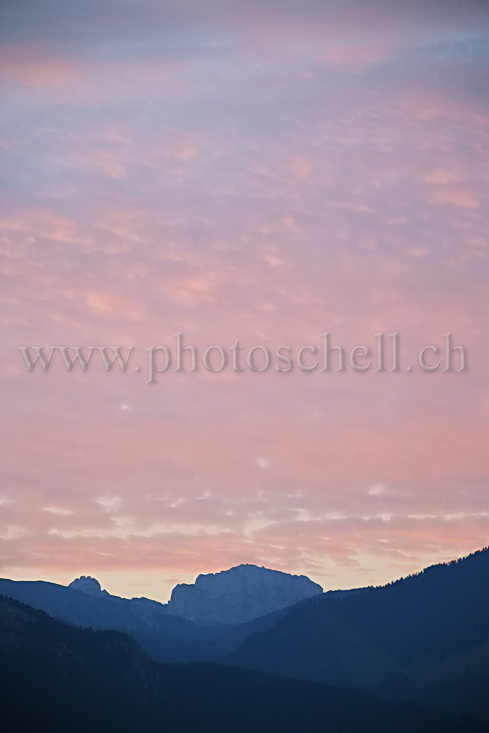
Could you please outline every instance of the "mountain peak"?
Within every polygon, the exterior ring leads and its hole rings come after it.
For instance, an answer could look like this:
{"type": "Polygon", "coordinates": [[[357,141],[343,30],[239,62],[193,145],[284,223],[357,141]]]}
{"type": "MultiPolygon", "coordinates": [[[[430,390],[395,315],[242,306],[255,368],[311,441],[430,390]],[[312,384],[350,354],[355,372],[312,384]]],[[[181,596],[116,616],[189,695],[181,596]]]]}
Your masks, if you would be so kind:
{"type": "Polygon", "coordinates": [[[242,564],[219,572],[199,575],[194,584],[179,584],[173,589],[169,606],[169,612],[194,621],[212,623],[240,623],[283,608],[315,595],[321,594],[323,589],[304,575],[292,575],[285,572],[249,564],[242,564]]]}
{"type": "Polygon", "coordinates": [[[288,579],[288,582],[295,582],[290,579],[305,579],[308,584],[311,583],[317,587],[321,593],[323,589],[304,575],[295,575],[286,572],[248,563],[243,563],[215,573],[208,573],[199,575],[196,580],[196,584],[205,581],[206,583],[211,582],[215,582],[211,579],[222,579],[232,576],[250,580],[256,580],[259,582],[269,583],[280,582],[281,579],[288,579]]]}
{"type": "Polygon", "coordinates": [[[98,580],[90,576],[81,576],[71,582],[68,587],[82,592],[91,595],[95,595],[104,594],[108,595],[107,591],[101,589],[101,586],[98,580]]]}

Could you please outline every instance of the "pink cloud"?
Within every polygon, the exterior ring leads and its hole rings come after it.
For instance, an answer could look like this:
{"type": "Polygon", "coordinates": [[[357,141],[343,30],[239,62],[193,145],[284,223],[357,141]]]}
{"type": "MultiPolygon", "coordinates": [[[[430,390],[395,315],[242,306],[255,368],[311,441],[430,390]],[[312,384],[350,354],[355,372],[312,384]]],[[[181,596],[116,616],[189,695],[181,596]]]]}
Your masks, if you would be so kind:
{"type": "Polygon", "coordinates": [[[5,330],[1,369],[5,386],[4,472],[0,498],[0,540],[3,574],[70,579],[70,573],[140,574],[144,587],[153,588],[158,572],[162,583],[244,561],[310,574],[334,587],[382,581],[487,544],[487,436],[489,405],[486,395],[488,294],[487,105],[483,84],[488,64],[481,49],[488,17],[483,5],[473,1],[449,16],[444,3],[376,4],[349,4],[326,18],[322,3],[282,4],[279,25],[274,4],[210,4],[180,3],[162,29],[160,3],[122,12],[116,23],[91,5],[83,19],[69,2],[64,14],[27,25],[15,13],[1,58],[6,112],[1,155],[9,179],[0,219],[3,326],[5,330]],[[216,344],[317,346],[324,331],[346,348],[373,342],[374,333],[400,331],[403,364],[414,363],[421,346],[439,342],[448,330],[468,349],[468,373],[335,374],[165,373],[151,386],[144,383],[145,347],[173,343],[177,331],[200,349],[216,344]],[[95,366],[66,375],[60,359],[49,374],[26,373],[17,346],[29,344],[133,345],[143,371],[105,374],[95,366]]]}

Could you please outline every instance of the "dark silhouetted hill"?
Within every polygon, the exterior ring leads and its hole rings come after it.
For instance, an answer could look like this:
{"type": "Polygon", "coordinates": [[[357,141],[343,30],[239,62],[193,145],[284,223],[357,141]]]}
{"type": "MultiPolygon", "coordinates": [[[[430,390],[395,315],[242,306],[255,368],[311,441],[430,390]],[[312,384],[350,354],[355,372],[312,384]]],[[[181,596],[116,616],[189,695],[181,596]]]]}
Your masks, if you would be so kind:
{"type": "Polygon", "coordinates": [[[273,626],[249,636],[226,660],[231,663],[273,674],[319,681],[369,692],[392,699],[411,699],[448,710],[467,713],[489,720],[489,549],[484,549],[460,560],[430,567],[420,573],[380,588],[371,588],[360,593],[342,597],[324,595],[299,604],[282,615],[273,626]]]}
{"type": "Polygon", "coordinates": [[[488,730],[485,724],[426,710],[414,704],[385,702],[353,691],[332,688],[321,684],[270,677],[251,671],[205,663],[182,665],[157,664],[148,657],[133,639],[121,633],[80,629],[62,623],[39,611],[13,600],[0,597],[0,694],[1,728],[3,733],[31,733],[36,730],[54,733],[117,733],[292,733],[413,733],[475,733],[488,730]]]}
{"type": "Polygon", "coordinates": [[[106,629],[122,631],[131,635],[154,657],[163,661],[193,661],[209,658],[208,641],[223,629],[219,627],[209,628],[199,626],[193,622],[168,613],[167,605],[144,598],[125,599],[110,595],[104,591],[97,592],[92,582],[91,591],[81,590],[78,583],[69,587],[43,581],[16,581],[0,579],[0,593],[44,611],[55,618],[71,624],[99,630],[106,629]]]}
{"type": "Polygon", "coordinates": [[[198,576],[195,584],[180,584],[173,590],[171,602],[165,604],[145,598],[120,598],[102,590],[99,581],[89,576],[78,577],[67,587],[44,581],[14,581],[0,578],[0,593],[28,604],[68,623],[94,629],[108,629],[124,631],[134,637],[150,655],[159,661],[178,662],[216,660],[239,644],[255,628],[245,626],[265,614],[281,610],[300,600],[322,593],[322,588],[304,576],[297,576],[251,565],[241,565],[219,573],[198,576]],[[227,631],[240,625],[236,634],[226,635],[227,631]]]}
{"type": "Polygon", "coordinates": [[[68,587],[43,581],[16,581],[0,579],[0,593],[44,611],[55,618],[74,625],[99,630],[118,630],[129,634],[140,643],[148,654],[158,661],[173,662],[206,661],[216,661],[237,646],[250,633],[263,627],[259,619],[236,626],[236,632],[232,633],[234,626],[214,624],[200,624],[168,613],[166,605],[147,599],[126,599],[113,596],[103,591],[80,591],[77,583],[68,587]]]}

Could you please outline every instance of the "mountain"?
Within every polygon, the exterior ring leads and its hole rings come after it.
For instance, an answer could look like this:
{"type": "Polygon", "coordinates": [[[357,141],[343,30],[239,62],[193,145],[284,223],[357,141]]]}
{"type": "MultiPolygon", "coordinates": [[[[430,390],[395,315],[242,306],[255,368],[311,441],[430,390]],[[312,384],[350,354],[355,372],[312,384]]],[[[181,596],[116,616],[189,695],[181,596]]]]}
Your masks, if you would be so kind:
{"type": "Polygon", "coordinates": [[[43,581],[16,581],[0,579],[0,594],[19,600],[45,612],[56,618],[76,626],[88,627],[94,629],[113,629],[126,632],[135,638],[152,656],[163,661],[192,661],[210,658],[210,653],[207,649],[208,641],[222,629],[218,628],[208,629],[193,622],[168,613],[167,605],[144,598],[126,599],[111,595],[101,589],[97,580],[82,576],[67,587],[43,581]]]}
{"type": "Polygon", "coordinates": [[[489,566],[489,552],[487,548],[460,560],[430,567],[418,574],[387,585],[340,597],[327,594],[302,602],[281,615],[276,624],[249,636],[225,658],[227,662],[270,673],[346,686],[392,699],[413,699],[448,710],[465,713],[489,720],[489,566]]]}
{"type": "Polygon", "coordinates": [[[221,572],[199,575],[194,584],[179,584],[173,589],[168,612],[201,623],[238,624],[246,622],[258,617],[284,608],[305,599],[323,593],[322,587],[303,575],[294,575],[249,564],[243,564],[221,572]]]}
{"type": "Polygon", "coordinates": [[[67,587],[92,595],[97,596],[101,594],[107,596],[109,595],[107,591],[102,589],[99,581],[91,576],[82,576],[72,581],[67,587]]]}
{"type": "MultiPolygon", "coordinates": [[[[208,658],[217,661],[223,661],[233,650],[238,648],[242,644],[245,639],[258,632],[262,632],[276,625],[281,617],[287,614],[291,607],[287,607],[255,618],[250,621],[222,630],[213,638],[211,647],[208,649],[212,651],[213,656],[208,658]]],[[[351,590],[344,590],[328,591],[324,593],[324,596],[341,598],[346,595],[361,593],[365,589],[353,589],[351,590]]]]}
{"type": "Polygon", "coordinates": [[[412,700],[443,709],[489,720],[489,549],[455,562],[435,566],[384,587],[322,593],[312,581],[253,566],[240,566],[221,573],[200,576],[194,585],[177,586],[168,605],[144,598],[122,599],[103,591],[96,579],[83,576],[66,587],[50,583],[0,580],[0,593],[31,605],[73,625],[101,629],[116,629],[132,635],[155,660],[170,662],[216,661],[272,674],[344,686],[392,700],[412,700]],[[255,613],[306,594],[315,592],[311,597],[254,618],[255,613]],[[235,620],[252,616],[251,620],[239,623],[235,620]],[[233,618],[235,623],[218,623],[233,618]],[[174,614],[177,609],[188,618],[174,614]]]}
{"type": "Polygon", "coordinates": [[[115,628],[114,624],[123,631],[142,626],[159,628],[163,625],[189,627],[193,625],[181,619],[168,616],[167,607],[163,604],[143,598],[126,599],[113,596],[102,590],[97,580],[83,576],[71,583],[68,587],[44,581],[14,581],[0,578],[0,593],[27,603],[65,621],[78,625],[96,628],[115,628]]]}
{"type": "Polygon", "coordinates": [[[135,638],[151,656],[159,661],[180,662],[209,660],[215,662],[238,645],[255,627],[247,628],[242,622],[285,607],[297,601],[322,592],[322,588],[304,576],[296,576],[251,565],[242,565],[220,573],[199,576],[194,585],[177,585],[173,592],[171,600],[167,605],[145,598],[126,599],[114,596],[102,589],[98,580],[89,576],[81,576],[70,583],[68,587],[42,581],[14,581],[0,578],[0,593],[28,604],[68,623],[94,629],[112,629],[126,632],[135,638]],[[243,626],[234,635],[220,636],[239,625],[243,626]]]}
{"type": "Polygon", "coordinates": [[[335,689],[322,684],[270,677],[254,672],[210,664],[172,665],[159,664],[151,660],[131,638],[118,632],[97,632],[66,625],[33,608],[0,596],[0,702],[2,733],[48,730],[52,733],[86,733],[89,729],[107,733],[200,733],[207,730],[216,733],[325,733],[349,733],[360,730],[364,733],[460,733],[481,733],[488,730],[485,724],[465,718],[429,711],[415,704],[385,702],[351,690],[335,689]]]}

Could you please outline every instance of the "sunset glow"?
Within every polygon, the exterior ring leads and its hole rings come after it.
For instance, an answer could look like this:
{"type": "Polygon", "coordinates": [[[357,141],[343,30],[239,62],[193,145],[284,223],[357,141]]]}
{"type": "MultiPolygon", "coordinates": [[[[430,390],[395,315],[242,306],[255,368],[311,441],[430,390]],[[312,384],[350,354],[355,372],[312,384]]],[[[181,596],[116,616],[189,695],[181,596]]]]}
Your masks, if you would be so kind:
{"type": "Polygon", "coordinates": [[[489,307],[488,3],[484,2],[305,2],[89,1],[3,2],[0,77],[3,105],[0,147],[3,197],[1,205],[3,460],[0,512],[1,577],[68,582],[81,573],[93,575],[112,593],[166,599],[173,584],[244,562],[307,575],[327,589],[375,585],[488,545],[489,307]],[[399,333],[404,368],[398,372],[251,372],[166,371],[148,385],[145,372],[54,367],[27,372],[19,345],[134,345],[136,366],[149,345],[173,344],[176,332],[202,350],[211,345],[319,346],[324,332],[348,350],[361,343],[375,347],[375,333],[399,333]],[[468,371],[432,372],[405,369],[427,343],[441,346],[446,332],[467,349],[468,371]]]}

